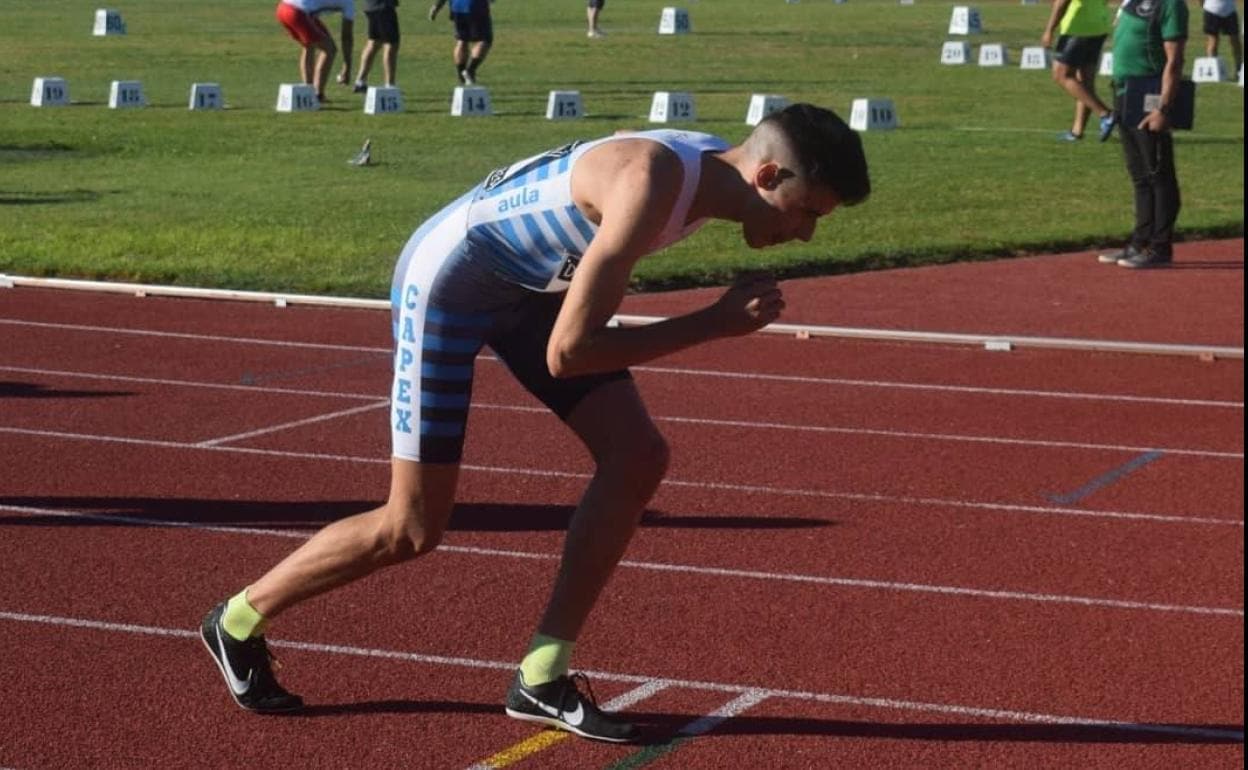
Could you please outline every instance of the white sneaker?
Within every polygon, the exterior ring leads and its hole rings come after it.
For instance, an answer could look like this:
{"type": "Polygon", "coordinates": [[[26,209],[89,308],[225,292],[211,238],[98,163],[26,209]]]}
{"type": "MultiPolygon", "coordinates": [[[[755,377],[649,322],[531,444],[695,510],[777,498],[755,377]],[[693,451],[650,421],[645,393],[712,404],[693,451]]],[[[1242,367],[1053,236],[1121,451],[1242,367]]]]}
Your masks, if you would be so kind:
{"type": "Polygon", "coordinates": [[[587,37],[592,38],[601,38],[606,36],[606,33],[600,29],[594,29],[587,32],[587,37]]]}

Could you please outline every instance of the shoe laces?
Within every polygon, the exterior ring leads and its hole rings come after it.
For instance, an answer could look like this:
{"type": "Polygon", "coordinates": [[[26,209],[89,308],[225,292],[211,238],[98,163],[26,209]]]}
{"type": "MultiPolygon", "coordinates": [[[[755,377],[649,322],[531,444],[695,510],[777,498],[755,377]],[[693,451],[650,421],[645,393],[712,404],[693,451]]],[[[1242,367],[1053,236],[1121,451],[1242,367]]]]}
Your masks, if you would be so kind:
{"type": "Polygon", "coordinates": [[[590,705],[597,708],[597,700],[587,677],[584,673],[576,672],[568,676],[569,686],[573,691],[590,705]]]}
{"type": "Polygon", "coordinates": [[[282,665],[278,659],[267,646],[267,642],[263,636],[250,637],[246,642],[248,661],[258,680],[262,680],[266,685],[277,686],[276,680],[273,673],[274,668],[280,669],[282,665]]]}

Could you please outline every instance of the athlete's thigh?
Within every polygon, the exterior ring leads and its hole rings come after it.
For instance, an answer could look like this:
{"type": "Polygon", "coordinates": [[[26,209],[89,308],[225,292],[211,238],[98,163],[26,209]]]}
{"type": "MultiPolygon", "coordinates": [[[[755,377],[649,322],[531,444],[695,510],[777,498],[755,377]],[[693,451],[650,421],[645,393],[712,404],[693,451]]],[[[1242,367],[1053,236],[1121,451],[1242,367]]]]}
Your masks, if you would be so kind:
{"type": "Polygon", "coordinates": [[[455,463],[460,460],[472,388],[474,361],[488,335],[499,309],[508,306],[508,288],[475,263],[463,238],[463,206],[466,197],[447,207],[416,232],[406,246],[396,268],[391,294],[395,344],[390,419],[393,457],[420,462],[455,463]]]}
{"type": "Polygon", "coordinates": [[[601,383],[582,398],[567,417],[566,422],[582,441],[596,461],[602,461],[613,455],[637,462],[650,462],[659,454],[666,460],[666,446],[643,401],[634,381],[630,378],[601,383]]]}
{"type": "Polygon", "coordinates": [[[551,375],[546,362],[546,351],[551,332],[563,299],[563,294],[526,291],[527,296],[513,308],[509,316],[488,341],[490,345],[524,387],[558,416],[565,421],[585,396],[604,384],[620,380],[631,380],[631,374],[625,369],[605,373],[557,379],[551,375]]]}

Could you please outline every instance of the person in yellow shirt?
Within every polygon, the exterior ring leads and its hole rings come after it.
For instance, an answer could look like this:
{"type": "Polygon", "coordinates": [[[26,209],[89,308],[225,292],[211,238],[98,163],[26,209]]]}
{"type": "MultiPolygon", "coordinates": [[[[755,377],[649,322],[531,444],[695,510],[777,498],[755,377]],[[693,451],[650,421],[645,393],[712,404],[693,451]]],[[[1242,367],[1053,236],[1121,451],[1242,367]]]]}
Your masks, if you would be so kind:
{"type": "Polygon", "coordinates": [[[1060,141],[1076,141],[1082,139],[1086,124],[1093,112],[1099,117],[1099,140],[1105,142],[1111,134],[1115,124],[1114,112],[1095,94],[1095,81],[1102,47],[1112,28],[1112,21],[1106,0],[1053,0],[1051,12],[1041,39],[1043,45],[1054,49],[1052,75],[1055,82],[1076,101],[1073,123],[1071,129],[1059,135],[1060,141]]]}

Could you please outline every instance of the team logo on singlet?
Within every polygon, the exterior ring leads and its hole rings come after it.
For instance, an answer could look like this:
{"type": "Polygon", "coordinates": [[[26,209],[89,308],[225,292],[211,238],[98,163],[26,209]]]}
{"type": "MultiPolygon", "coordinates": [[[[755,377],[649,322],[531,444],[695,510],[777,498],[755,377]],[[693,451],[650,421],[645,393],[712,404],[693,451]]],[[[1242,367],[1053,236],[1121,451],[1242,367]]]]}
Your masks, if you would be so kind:
{"type": "Polygon", "coordinates": [[[576,269],[579,264],[580,258],[570,254],[567,255],[558,272],[558,278],[563,281],[570,281],[576,269]]]}
{"type": "Polygon", "coordinates": [[[540,166],[571,154],[584,140],[577,140],[553,149],[539,155],[529,162],[518,166],[507,166],[498,168],[490,172],[482,184],[483,191],[489,192],[508,180],[529,172],[540,166]]]}

